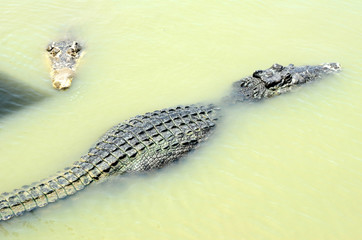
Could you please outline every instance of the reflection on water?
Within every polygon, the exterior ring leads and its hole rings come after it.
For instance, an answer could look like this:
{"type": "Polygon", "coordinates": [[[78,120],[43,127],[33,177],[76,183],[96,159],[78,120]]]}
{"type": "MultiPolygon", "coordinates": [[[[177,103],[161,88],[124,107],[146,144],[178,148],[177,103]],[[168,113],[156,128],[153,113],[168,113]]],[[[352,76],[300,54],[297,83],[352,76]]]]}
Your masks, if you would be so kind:
{"type": "Polygon", "coordinates": [[[14,112],[23,108],[30,104],[33,104],[45,98],[47,96],[32,88],[9,77],[4,74],[0,73],[0,118],[10,113],[14,112]]]}
{"type": "Polygon", "coordinates": [[[225,95],[231,83],[259,69],[266,68],[277,62],[283,65],[291,63],[298,65],[337,61],[341,63],[343,70],[341,74],[309,85],[293,93],[258,104],[240,106],[227,113],[216,134],[201,148],[176,165],[153,174],[140,177],[116,178],[109,182],[86,189],[78,195],[8,222],[0,223],[0,239],[158,239],[359,239],[362,235],[360,228],[361,216],[360,203],[362,199],[361,130],[361,37],[360,14],[362,6],[361,1],[336,2],[324,1],[295,1],[291,3],[283,1],[142,1],[15,1],[2,0],[0,20],[0,70],[25,85],[53,96],[2,118],[2,131],[0,135],[0,192],[7,191],[46,177],[74,162],[110,127],[137,114],[175,105],[202,102],[212,102],[225,95]],[[71,88],[64,92],[53,92],[44,58],[44,50],[48,42],[62,38],[69,31],[85,43],[87,53],[81,63],[71,88]]]}

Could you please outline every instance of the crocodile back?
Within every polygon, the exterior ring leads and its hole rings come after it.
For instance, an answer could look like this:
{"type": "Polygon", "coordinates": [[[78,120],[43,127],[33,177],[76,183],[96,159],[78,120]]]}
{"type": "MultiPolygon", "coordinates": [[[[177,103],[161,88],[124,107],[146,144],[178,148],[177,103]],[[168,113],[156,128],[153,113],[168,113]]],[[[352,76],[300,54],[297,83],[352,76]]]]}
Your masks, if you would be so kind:
{"type": "Polygon", "coordinates": [[[117,125],[112,128],[89,150],[88,154],[82,157],[80,162],[85,162],[96,166],[100,164],[109,165],[109,174],[123,173],[128,172],[142,172],[160,168],[178,159],[188,152],[194,149],[208,137],[214,127],[219,114],[218,108],[213,105],[201,106],[191,105],[165,109],[137,116],[123,123],[117,125]]]}
{"type": "Polygon", "coordinates": [[[0,195],[0,220],[7,220],[15,216],[19,216],[38,207],[44,207],[50,203],[74,194],[90,184],[111,175],[142,172],[161,168],[181,157],[198,146],[201,142],[205,141],[212,131],[219,114],[219,109],[213,105],[203,106],[191,105],[165,109],[137,116],[115,126],[106,132],[89,150],[87,154],[83,156],[70,167],[49,178],[15,190],[10,193],[4,193],[0,195]]]}

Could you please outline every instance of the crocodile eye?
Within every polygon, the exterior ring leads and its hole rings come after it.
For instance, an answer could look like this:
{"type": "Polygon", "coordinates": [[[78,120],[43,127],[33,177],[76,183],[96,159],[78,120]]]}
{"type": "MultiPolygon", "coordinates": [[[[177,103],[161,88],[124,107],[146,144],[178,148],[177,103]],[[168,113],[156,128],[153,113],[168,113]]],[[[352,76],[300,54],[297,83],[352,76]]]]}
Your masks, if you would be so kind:
{"type": "Polygon", "coordinates": [[[246,84],[249,82],[245,81],[241,81],[240,83],[240,87],[244,87],[248,85],[246,84]]]}
{"type": "Polygon", "coordinates": [[[54,49],[55,43],[56,42],[52,42],[50,43],[49,43],[46,49],[48,52],[52,51],[53,47],[54,49]]]}
{"type": "Polygon", "coordinates": [[[68,54],[74,57],[77,55],[77,51],[73,48],[69,48],[67,51],[67,55],[68,54]]]}
{"type": "Polygon", "coordinates": [[[52,47],[49,51],[49,52],[54,58],[60,51],[60,49],[56,47],[52,47]]]}
{"type": "Polygon", "coordinates": [[[73,42],[71,48],[77,53],[78,52],[82,49],[78,42],[74,41],[73,42]]]}
{"type": "Polygon", "coordinates": [[[75,51],[78,52],[83,48],[76,42],[74,46],[75,51]]]}
{"type": "Polygon", "coordinates": [[[50,52],[53,48],[53,46],[52,45],[48,45],[46,49],[46,51],[50,52]]]}

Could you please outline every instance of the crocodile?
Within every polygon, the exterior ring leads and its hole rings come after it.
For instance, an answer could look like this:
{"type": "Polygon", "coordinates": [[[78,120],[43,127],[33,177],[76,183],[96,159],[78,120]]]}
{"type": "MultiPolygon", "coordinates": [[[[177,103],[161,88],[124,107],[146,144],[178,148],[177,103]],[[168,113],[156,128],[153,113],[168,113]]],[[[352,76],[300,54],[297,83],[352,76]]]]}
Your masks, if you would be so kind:
{"type": "Polygon", "coordinates": [[[71,86],[72,80],[75,74],[76,68],[79,62],[79,60],[83,54],[82,48],[79,42],[72,40],[60,40],[62,41],[51,42],[47,47],[48,56],[51,62],[51,74],[50,72],[53,87],[58,90],[63,90],[68,88],[71,86]]]}
{"type": "Polygon", "coordinates": [[[276,64],[265,70],[257,70],[250,76],[233,83],[229,96],[220,100],[218,104],[201,104],[180,106],[158,110],[133,117],[111,128],[90,148],[88,152],[72,165],[52,177],[15,190],[13,192],[0,194],[0,219],[4,221],[23,214],[39,207],[43,207],[58,200],[74,194],[92,183],[104,180],[114,175],[145,172],[162,168],[172,162],[179,159],[196,148],[209,137],[214,130],[218,120],[222,115],[222,110],[239,102],[258,101],[288,92],[301,85],[320,78],[324,75],[340,71],[341,67],[337,62],[311,66],[303,66],[297,67],[293,65],[284,66],[276,64]]]}

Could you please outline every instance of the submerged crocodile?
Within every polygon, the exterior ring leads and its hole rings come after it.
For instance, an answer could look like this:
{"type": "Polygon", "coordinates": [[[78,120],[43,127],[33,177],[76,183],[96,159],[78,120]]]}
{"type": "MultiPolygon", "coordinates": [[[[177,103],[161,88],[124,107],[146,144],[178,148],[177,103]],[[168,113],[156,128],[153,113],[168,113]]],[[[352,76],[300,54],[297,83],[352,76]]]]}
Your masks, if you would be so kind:
{"type": "Polygon", "coordinates": [[[71,86],[72,80],[75,74],[76,68],[80,58],[82,55],[82,48],[77,41],[69,40],[61,40],[63,41],[53,42],[47,46],[47,50],[51,63],[51,74],[52,84],[54,88],[59,90],[68,88],[71,86]]]}
{"type": "Polygon", "coordinates": [[[70,167],[51,178],[15,190],[11,193],[3,193],[0,197],[0,220],[7,220],[15,216],[19,216],[38,207],[43,207],[50,203],[74,194],[92,183],[106,178],[112,175],[143,172],[161,168],[183,156],[187,153],[196,148],[210,136],[221,113],[222,109],[239,102],[250,101],[256,101],[288,92],[296,87],[319,78],[327,74],[339,71],[341,66],[337,63],[330,63],[314,66],[306,66],[296,67],[292,65],[284,67],[276,63],[269,69],[256,71],[250,76],[233,83],[230,95],[222,100],[219,105],[197,105],[181,106],[159,110],[134,117],[111,128],[90,148],[87,154],[83,156],[70,167]]]}

